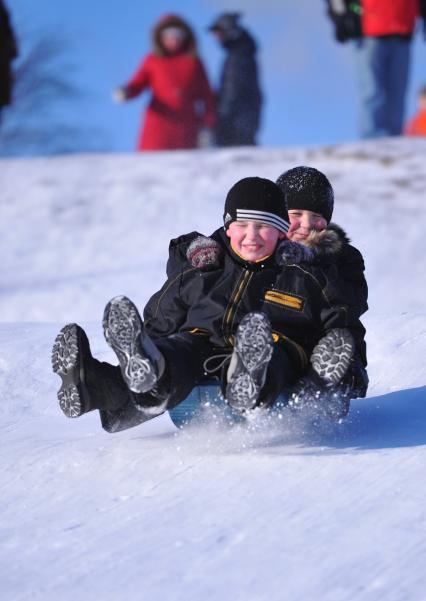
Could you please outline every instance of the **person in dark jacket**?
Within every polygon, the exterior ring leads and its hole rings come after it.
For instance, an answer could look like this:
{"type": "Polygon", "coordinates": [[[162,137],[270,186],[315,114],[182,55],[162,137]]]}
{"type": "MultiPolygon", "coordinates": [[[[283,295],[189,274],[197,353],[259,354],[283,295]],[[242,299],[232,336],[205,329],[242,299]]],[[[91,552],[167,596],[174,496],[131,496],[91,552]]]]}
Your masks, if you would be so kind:
{"type": "Polygon", "coordinates": [[[196,148],[199,144],[199,135],[201,131],[205,134],[212,130],[215,120],[214,96],[209,84],[203,64],[197,54],[196,39],[190,26],[178,15],[165,15],[155,26],[152,33],[153,49],[143,60],[134,74],[128,82],[114,91],[113,97],[118,102],[133,99],[145,91],[151,91],[151,98],[145,116],[138,143],[138,151],[185,149],[196,148]]]}
{"type": "MultiPolygon", "coordinates": [[[[348,305],[360,316],[368,310],[368,286],[364,275],[365,267],[362,255],[352,244],[342,228],[331,222],[334,205],[334,191],[327,177],[314,167],[299,166],[282,173],[276,181],[285,196],[288,209],[290,222],[292,226],[288,235],[290,239],[299,243],[314,253],[325,270],[327,265],[337,268],[338,277],[348,305]]],[[[365,343],[365,329],[359,321],[359,327],[353,332],[355,341],[355,352],[349,368],[340,385],[348,401],[352,398],[365,397],[368,385],[366,344],[365,343]]],[[[310,388],[309,378],[304,377],[293,389],[293,398],[308,402],[307,388],[310,388]]]]}
{"type": "Polygon", "coordinates": [[[234,13],[226,13],[219,16],[211,25],[209,29],[216,37],[226,52],[226,56],[222,69],[219,88],[217,92],[217,122],[215,131],[216,145],[222,146],[254,145],[256,141],[256,134],[259,128],[261,111],[262,99],[258,78],[258,69],[256,59],[256,43],[250,34],[239,23],[240,14],[234,13]]]}
{"type": "Polygon", "coordinates": [[[103,426],[107,431],[117,431],[141,423],[174,407],[209,373],[227,365],[221,374],[225,399],[236,411],[246,412],[256,407],[271,407],[283,388],[296,382],[311,364],[310,371],[315,373],[317,388],[324,392],[322,409],[330,419],[339,419],[347,413],[347,408],[328,398],[326,391],[340,382],[349,367],[355,348],[354,338],[361,327],[357,311],[346,303],[334,269],[328,265],[324,271],[315,253],[301,253],[302,245],[287,240],[289,225],[285,199],[277,185],[266,179],[254,177],[241,180],[231,188],[227,196],[224,213],[224,226],[208,238],[195,232],[171,241],[166,283],[147,303],[142,320],[134,304],[125,297],[116,297],[106,306],[103,323],[105,338],[117,355],[121,368],[97,361],[92,356],[84,330],[75,324],[66,325],[57,337],[53,351],[53,369],[63,380],[58,395],[61,408],[68,417],[76,417],[92,409],[99,409],[103,426]]]}
{"type": "Polygon", "coordinates": [[[4,107],[11,104],[12,94],[12,78],[11,63],[18,55],[18,49],[14,33],[11,25],[8,11],[3,1],[4,0],[0,0],[0,121],[1,119],[1,112],[4,107]]]}

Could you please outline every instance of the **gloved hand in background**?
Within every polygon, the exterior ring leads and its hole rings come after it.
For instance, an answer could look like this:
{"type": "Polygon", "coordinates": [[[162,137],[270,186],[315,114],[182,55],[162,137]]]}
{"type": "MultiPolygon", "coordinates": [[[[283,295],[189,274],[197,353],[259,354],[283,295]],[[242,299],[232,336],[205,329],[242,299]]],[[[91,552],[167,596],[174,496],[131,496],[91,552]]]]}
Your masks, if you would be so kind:
{"type": "Polygon", "coordinates": [[[113,101],[117,103],[121,103],[126,101],[128,97],[127,95],[127,91],[125,87],[118,87],[114,89],[112,93],[112,97],[113,101]]]}

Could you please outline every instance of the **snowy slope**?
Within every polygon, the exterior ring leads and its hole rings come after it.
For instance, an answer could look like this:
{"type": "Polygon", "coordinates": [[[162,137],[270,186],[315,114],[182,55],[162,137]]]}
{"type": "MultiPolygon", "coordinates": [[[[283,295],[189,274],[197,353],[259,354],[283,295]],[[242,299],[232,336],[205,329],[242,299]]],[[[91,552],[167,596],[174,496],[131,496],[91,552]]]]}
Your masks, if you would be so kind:
{"type": "Polygon", "coordinates": [[[387,140],[336,147],[304,149],[250,149],[134,155],[73,156],[48,159],[0,161],[0,458],[0,584],[4,599],[195,600],[374,600],[426,600],[426,486],[423,478],[426,460],[426,287],[422,262],[425,252],[426,141],[387,140]],[[368,399],[354,401],[346,423],[318,429],[285,413],[276,423],[255,423],[249,430],[217,431],[213,427],[178,433],[166,415],[131,431],[106,435],[94,413],[77,420],[66,420],[56,405],[57,378],[50,370],[50,351],[56,332],[66,321],[79,321],[87,329],[94,354],[103,360],[114,360],[102,337],[100,320],[105,303],[113,294],[126,293],[141,306],[163,281],[168,239],[194,229],[207,234],[219,225],[225,193],[238,178],[253,174],[273,178],[296,164],[311,164],[328,173],[337,194],[334,221],[344,226],[365,257],[370,291],[370,310],[363,320],[368,329],[370,387],[368,399]]]}

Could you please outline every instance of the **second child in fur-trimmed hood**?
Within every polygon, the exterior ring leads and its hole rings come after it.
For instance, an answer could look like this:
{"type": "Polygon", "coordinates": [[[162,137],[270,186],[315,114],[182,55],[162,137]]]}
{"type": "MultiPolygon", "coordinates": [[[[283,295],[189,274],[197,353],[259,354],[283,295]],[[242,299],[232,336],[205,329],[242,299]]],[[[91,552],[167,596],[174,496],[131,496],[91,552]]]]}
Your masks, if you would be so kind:
{"type": "MultiPolygon", "coordinates": [[[[320,261],[323,267],[328,264],[337,268],[341,285],[347,302],[359,316],[367,311],[368,286],[364,274],[364,261],[360,251],[350,244],[350,240],[343,229],[336,224],[330,223],[334,206],[334,194],[333,189],[327,177],[317,169],[305,166],[298,166],[287,171],[280,175],[276,183],[285,195],[291,227],[287,237],[299,246],[303,245],[306,254],[312,262],[320,261]]],[[[347,376],[352,378],[353,397],[365,395],[368,383],[368,377],[365,369],[367,362],[365,341],[363,335],[357,339],[357,350],[352,368],[347,376]]]]}

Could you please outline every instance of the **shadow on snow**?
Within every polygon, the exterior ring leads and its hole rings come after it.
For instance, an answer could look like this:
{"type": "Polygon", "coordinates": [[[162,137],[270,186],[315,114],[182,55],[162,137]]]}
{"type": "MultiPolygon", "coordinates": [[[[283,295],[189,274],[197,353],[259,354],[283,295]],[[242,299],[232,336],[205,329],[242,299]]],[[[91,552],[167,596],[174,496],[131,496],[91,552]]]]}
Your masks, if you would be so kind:
{"type": "Polygon", "coordinates": [[[347,450],[387,449],[418,446],[426,444],[426,386],[417,388],[401,390],[375,397],[352,401],[351,410],[345,421],[340,424],[320,423],[315,423],[313,419],[294,419],[294,424],[287,423],[285,428],[286,432],[278,433],[271,439],[262,441],[259,446],[264,448],[283,447],[289,444],[303,444],[302,454],[318,453],[318,446],[322,447],[321,452],[333,452],[337,449],[342,451],[347,450]]]}

